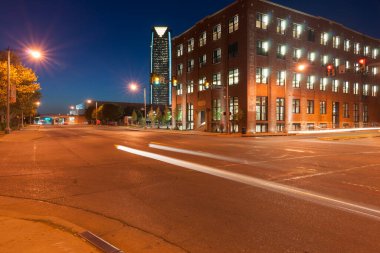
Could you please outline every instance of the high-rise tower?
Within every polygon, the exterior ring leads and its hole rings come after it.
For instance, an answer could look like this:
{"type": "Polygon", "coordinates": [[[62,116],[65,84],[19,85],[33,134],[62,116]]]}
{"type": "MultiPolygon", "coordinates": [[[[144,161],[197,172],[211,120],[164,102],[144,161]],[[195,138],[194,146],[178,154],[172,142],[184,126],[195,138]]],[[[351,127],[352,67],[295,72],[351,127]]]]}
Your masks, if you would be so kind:
{"type": "Polygon", "coordinates": [[[171,105],[171,38],[171,33],[168,27],[161,26],[157,26],[152,28],[151,55],[151,68],[150,75],[151,95],[150,100],[151,104],[162,105],[171,105]]]}

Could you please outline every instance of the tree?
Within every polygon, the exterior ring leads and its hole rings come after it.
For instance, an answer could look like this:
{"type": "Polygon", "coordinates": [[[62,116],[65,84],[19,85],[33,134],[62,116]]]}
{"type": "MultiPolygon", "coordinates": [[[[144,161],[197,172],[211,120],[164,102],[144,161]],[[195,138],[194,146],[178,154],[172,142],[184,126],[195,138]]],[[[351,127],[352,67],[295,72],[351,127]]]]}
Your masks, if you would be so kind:
{"type": "Polygon", "coordinates": [[[154,126],[156,120],[156,116],[154,111],[152,107],[151,108],[148,114],[148,117],[151,123],[151,127],[153,127],[153,124],[154,126]]]}
{"type": "Polygon", "coordinates": [[[138,119],[138,118],[137,114],[135,110],[133,110],[132,115],[132,124],[136,124],[136,123],[138,119]]]}
{"type": "Polygon", "coordinates": [[[123,116],[122,109],[120,106],[113,104],[102,104],[98,109],[98,118],[103,121],[107,122],[112,121],[116,121],[120,119],[123,116]]]}
{"type": "Polygon", "coordinates": [[[89,122],[93,121],[91,120],[95,118],[94,116],[95,116],[94,112],[95,110],[95,106],[92,105],[88,107],[87,108],[85,111],[85,116],[88,122],[89,122]]]}
{"type": "Polygon", "coordinates": [[[168,129],[172,116],[171,115],[171,111],[169,109],[167,105],[165,105],[164,112],[162,119],[162,122],[164,125],[165,123],[168,129]]]}
{"type": "Polygon", "coordinates": [[[156,113],[156,120],[158,124],[157,128],[160,128],[160,124],[162,120],[162,116],[163,117],[162,113],[159,106],[158,108],[157,106],[156,113]]]}

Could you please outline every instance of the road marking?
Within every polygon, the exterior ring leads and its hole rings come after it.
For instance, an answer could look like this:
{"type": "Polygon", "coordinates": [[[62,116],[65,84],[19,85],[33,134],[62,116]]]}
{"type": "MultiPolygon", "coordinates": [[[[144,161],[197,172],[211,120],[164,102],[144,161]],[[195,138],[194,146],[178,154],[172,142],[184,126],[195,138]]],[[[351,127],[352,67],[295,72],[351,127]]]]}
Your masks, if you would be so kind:
{"type": "Polygon", "coordinates": [[[145,151],[135,149],[119,145],[115,145],[118,150],[144,157],[167,163],[172,165],[177,166],[222,178],[259,188],[278,193],[322,205],[352,213],[371,218],[380,221],[380,210],[352,203],[309,191],[281,184],[232,172],[220,170],[212,167],[186,161],[145,151]]]}
{"type": "Polygon", "coordinates": [[[293,152],[302,153],[314,153],[316,152],[310,151],[301,150],[291,149],[285,149],[285,151],[293,152]]]}

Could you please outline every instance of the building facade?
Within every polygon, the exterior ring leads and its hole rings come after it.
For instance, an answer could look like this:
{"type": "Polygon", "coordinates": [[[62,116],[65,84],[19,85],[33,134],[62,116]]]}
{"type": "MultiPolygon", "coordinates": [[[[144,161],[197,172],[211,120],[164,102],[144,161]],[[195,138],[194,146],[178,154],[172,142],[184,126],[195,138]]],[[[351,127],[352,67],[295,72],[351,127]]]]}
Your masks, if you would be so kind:
{"type": "Polygon", "coordinates": [[[380,40],[361,34],[333,21],[311,15],[264,0],[238,0],[225,8],[205,18],[183,33],[173,39],[173,65],[172,69],[175,80],[172,94],[174,122],[180,129],[199,129],[209,131],[229,131],[236,132],[245,129],[249,132],[277,132],[331,128],[362,127],[380,125],[380,101],[379,97],[380,79],[380,40]]]}
{"type": "Polygon", "coordinates": [[[150,81],[151,93],[150,99],[150,103],[156,105],[171,105],[171,80],[172,76],[171,71],[171,33],[168,27],[159,27],[157,26],[152,28],[151,49],[151,62],[150,81]]]}

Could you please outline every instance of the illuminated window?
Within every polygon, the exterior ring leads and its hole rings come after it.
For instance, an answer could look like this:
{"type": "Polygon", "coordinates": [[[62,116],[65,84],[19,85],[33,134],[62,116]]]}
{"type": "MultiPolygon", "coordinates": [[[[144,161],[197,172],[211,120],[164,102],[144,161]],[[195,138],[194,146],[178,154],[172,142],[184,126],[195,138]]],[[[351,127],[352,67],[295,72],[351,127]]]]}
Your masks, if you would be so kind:
{"type": "Polygon", "coordinates": [[[286,45],[280,44],[277,47],[277,58],[281,59],[285,59],[286,53],[287,49],[286,51],[286,45]]]}
{"type": "Polygon", "coordinates": [[[354,122],[358,123],[359,121],[359,116],[360,118],[359,113],[359,104],[354,104],[354,122]]]}
{"type": "Polygon", "coordinates": [[[200,91],[204,91],[204,90],[208,89],[207,84],[206,86],[207,80],[206,82],[206,77],[201,77],[203,78],[199,79],[199,86],[198,90],[200,91]]]}
{"type": "Polygon", "coordinates": [[[221,37],[221,24],[217,24],[219,25],[214,26],[213,31],[213,40],[216,41],[214,40],[219,40],[221,37]]]}
{"type": "Polygon", "coordinates": [[[179,57],[183,55],[183,44],[181,44],[177,46],[177,57],[179,57]]]}
{"type": "Polygon", "coordinates": [[[350,86],[349,88],[349,82],[347,81],[346,80],[343,84],[343,93],[347,93],[345,94],[349,93],[350,86]]]}
{"type": "Polygon", "coordinates": [[[283,98],[276,98],[276,120],[279,121],[284,121],[285,119],[285,99],[283,98]]]}
{"type": "Polygon", "coordinates": [[[316,59],[316,53],[314,52],[309,52],[308,55],[308,60],[312,63],[314,63],[316,59]]]}
{"type": "Polygon", "coordinates": [[[194,89],[194,81],[192,80],[188,82],[187,89],[187,93],[193,93],[194,89]]]}
{"type": "Polygon", "coordinates": [[[332,92],[338,92],[339,90],[339,80],[334,79],[332,82],[332,92]]]}
{"type": "Polygon", "coordinates": [[[194,38],[192,38],[188,40],[188,42],[187,47],[188,45],[187,50],[188,52],[192,52],[194,49],[194,38]]]}
{"type": "Polygon", "coordinates": [[[256,83],[259,84],[268,84],[269,80],[269,70],[270,69],[266,68],[257,67],[256,70],[256,83]]]}
{"type": "Polygon", "coordinates": [[[302,32],[302,25],[295,23],[293,25],[293,38],[300,39],[302,32]]]}
{"type": "Polygon", "coordinates": [[[307,114],[314,114],[314,100],[307,100],[307,114]]]}
{"type": "Polygon", "coordinates": [[[201,47],[205,45],[206,45],[207,39],[207,35],[206,31],[204,31],[199,38],[199,46],[201,47]]]}
{"type": "Polygon", "coordinates": [[[355,43],[354,46],[354,53],[356,54],[360,54],[361,48],[360,43],[355,43]]]}
{"type": "Polygon", "coordinates": [[[372,57],[373,59],[377,59],[379,54],[379,49],[377,48],[375,49],[373,49],[372,53],[372,57]]]}
{"type": "Polygon", "coordinates": [[[263,121],[269,120],[267,118],[268,113],[266,112],[268,111],[267,107],[267,103],[268,97],[261,96],[257,96],[256,99],[256,120],[263,121]]]}
{"type": "Polygon", "coordinates": [[[375,85],[373,86],[372,87],[372,96],[377,96],[378,94],[379,86],[375,85]]]}
{"type": "Polygon", "coordinates": [[[321,61],[323,66],[326,66],[329,62],[329,56],[328,55],[324,55],[323,54],[322,59],[321,61]]]}
{"type": "Polygon", "coordinates": [[[369,56],[370,54],[370,47],[369,46],[365,46],[364,49],[364,54],[365,56],[369,56]]]}
{"type": "Polygon", "coordinates": [[[194,107],[192,103],[188,103],[187,106],[187,129],[192,130],[194,127],[194,107]]]}
{"type": "Polygon", "coordinates": [[[339,67],[340,63],[340,59],[339,58],[335,58],[334,61],[334,65],[335,67],[339,67]]]}
{"type": "Polygon", "coordinates": [[[326,114],[326,101],[320,101],[320,114],[322,115],[326,114]]]}
{"type": "Polygon", "coordinates": [[[340,47],[341,40],[339,36],[333,36],[333,47],[337,49],[340,47]]]}
{"type": "Polygon", "coordinates": [[[292,102],[292,113],[297,114],[301,113],[300,112],[300,99],[293,99],[292,102]]]}
{"type": "Polygon", "coordinates": [[[322,33],[321,34],[321,42],[320,40],[321,45],[327,45],[329,41],[329,34],[325,32],[324,32],[322,33]]]}
{"type": "Polygon", "coordinates": [[[229,20],[229,33],[233,33],[233,32],[238,30],[239,26],[239,17],[240,16],[236,15],[234,17],[229,20]]]}
{"type": "Polygon", "coordinates": [[[354,83],[353,88],[353,92],[355,95],[359,95],[359,83],[354,83]]]}
{"type": "Polygon", "coordinates": [[[354,63],[354,70],[357,74],[358,73],[360,72],[360,68],[359,63],[355,62],[357,63],[354,63]]]}
{"type": "Polygon", "coordinates": [[[372,69],[372,73],[374,76],[378,75],[379,71],[379,68],[377,67],[373,67],[372,69]]]}
{"type": "Polygon", "coordinates": [[[278,71],[277,74],[277,85],[279,86],[283,86],[285,85],[286,77],[286,71],[282,70],[284,71],[278,71]]]}
{"type": "Polygon", "coordinates": [[[312,75],[309,75],[307,78],[307,89],[313,90],[315,85],[316,77],[312,75]]]}
{"type": "Polygon", "coordinates": [[[257,48],[257,54],[260,55],[266,56],[268,55],[269,47],[269,43],[267,41],[263,41],[257,40],[256,44],[257,48]]]}
{"type": "Polygon", "coordinates": [[[302,50],[298,48],[294,48],[293,53],[293,59],[294,61],[298,61],[302,56],[302,50]]]}
{"type": "Polygon", "coordinates": [[[233,69],[229,71],[229,82],[228,80],[229,85],[235,85],[239,83],[239,71],[236,67],[236,69],[233,69]]]}
{"type": "MultiPolygon", "coordinates": [[[[237,117],[239,110],[239,104],[238,97],[231,97],[229,101],[230,120],[238,119],[235,117],[237,117]]],[[[238,131],[237,126],[234,126],[234,131],[238,131]]]]}
{"type": "Polygon", "coordinates": [[[258,28],[266,30],[268,26],[269,20],[269,16],[267,14],[257,13],[256,16],[256,28],[258,28]]]}
{"type": "Polygon", "coordinates": [[[222,85],[221,80],[221,73],[215,73],[217,74],[213,74],[213,79],[212,83],[213,87],[217,86],[221,86],[222,85]]]}
{"type": "Polygon", "coordinates": [[[213,51],[213,62],[214,64],[222,62],[221,61],[221,49],[219,48],[213,51]]]}
{"type": "Polygon", "coordinates": [[[324,77],[326,78],[321,78],[320,83],[320,90],[322,91],[326,91],[328,83],[328,78],[324,77]]]}
{"type": "Polygon", "coordinates": [[[351,41],[347,39],[344,41],[344,51],[349,52],[351,48],[351,41]]]}
{"type": "Polygon", "coordinates": [[[182,63],[178,65],[177,66],[177,76],[178,76],[182,75],[183,69],[183,64],[182,63]]]}
{"type": "Polygon", "coordinates": [[[200,67],[204,66],[207,62],[207,58],[206,54],[203,54],[199,59],[199,67],[200,67]]]}
{"type": "Polygon", "coordinates": [[[178,83],[177,86],[177,93],[175,94],[180,95],[184,94],[183,93],[182,87],[183,88],[181,83],[178,83]]]}
{"type": "Polygon", "coordinates": [[[350,61],[347,60],[345,63],[345,68],[348,69],[346,70],[351,69],[351,65],[350,61]]]}
{"type": "Polygon", "coordinates": [[[187,61],[187,72],[189,72],[193,71],[194,67],[194,59],[191,59],[187,61]]]}
{"type": "Polygon", "coordinates": [[[368,96],[369,94],[370,87],[369,84],[364,84],[363,87],[363,96],[368,96]]]}
{"type": "Polygon", "coordinates": [[[344,103],[343,106],[343,117],[345,118],[349,118],[349,104],[348,103],[344,103]]]}
{"type": "Polygon", "coordinates": [[[219,99],[213,99],[212,108],[212,120],[217,121],[217,120],[221,120],[222,116],[221,105],[221,100],[219,99]]]}
{"type": "Polygon", "coordinates": [[[286,20],[278,18],[277,21],[277,33],[283,35],[284,35],[287,27],[287,23],[286,20]]]}
{"type": "Polygon", "coordinates": [[[295,73],[293,74],[293,78],[292,87],[295,88],[300,88],[301,80],[301,74],[299,73],[295,73]]]}

